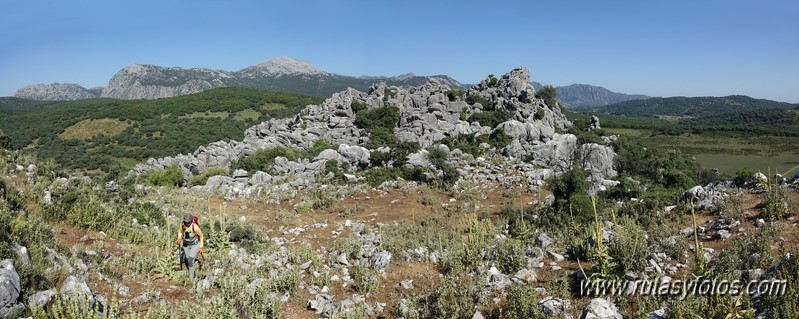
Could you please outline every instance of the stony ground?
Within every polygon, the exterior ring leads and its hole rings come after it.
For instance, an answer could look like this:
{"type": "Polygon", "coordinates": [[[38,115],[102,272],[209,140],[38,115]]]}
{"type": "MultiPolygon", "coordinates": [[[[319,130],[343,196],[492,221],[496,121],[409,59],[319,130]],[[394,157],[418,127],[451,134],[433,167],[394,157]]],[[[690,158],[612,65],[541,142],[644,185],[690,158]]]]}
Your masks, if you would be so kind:
{"type": "MultiPolygon", "coordinates": [[[[414,224],[429,216],[436,216],[450,224],[462,224],[474,217],[467,214],[453,214],[449,207],[456,207],[462,201],[447,193],[423,187],[379,191],[373,189],[349,195],[334,201],[330,207],[298,213],[294,210],[299,198],[278,205],[266,204],[255,199],[232,199],[219,196],[206,196],[184,191],[159,191],[150,193],[146,199],[200,215],[207,222],[214,218],[234,218],[251,225],[267,235],[273,243],[293,249],[310,246],[315,252],[329,251],[335,242],[353,236],[352,224],[362,224],[379,232],[382,227],[396,223],[414,224]]],[[[386,308],[382,315],[387,315],[388,309],[406,297],[424,294],[441,286],[440,274],[435,265],[429,262],[407,262],[400,256],[393,256],[380,280],[381,288],[367,297],[369,302],[383,303],[386,308]]],[[[98,232],[81,229],[63,223],[52,225],[59,242],[66,247],[80,245],[93,247],[116,258],[129,258],[148,251],[147,247],[122,245],[98,232]]],[[[203,298],[183,282],[164,278],[150,281],[126,277],[121,283],[129,288],[128,299],[157,292],[155,299],[172,304],[187,300],[203,303],[203,298]]],[[[719,251],[725,249],[733,239],[748,236],[759,230],[759,209],[755,206],[763,200],[763,194],[745,194],[743,204],[744,213],[739,225],[729,229],[729,239],[714,239],[709,235],[703,241],[704,247],[719,251]]],[[[473,202],[481,212],[489,212],[488,219],[497,219],[504,204],[522,208],[545,198],[545,193],[525,193],[509,201],[505,190],[496,185],[479,192],[473,202]]],[[[532,269],[537,273],[537,281],[532,284],[547,290],[554,289],[559,279],[580,268],[575,262],[551,254],[532,269]]],[[[318,318],[320,314],[308,309],[308,301],[314,299],[319,292],[309,286],[295,291],[281,307],[286,318],[318,318]]],[[[799,220],[789,217],[778,222],[783,226],[782,236],[788,247],[795,247],[799,242],[799,220]]],[[[325,293],[335,300],[344,300],[356,296],[350,281],[331,282],[325,293]]],[[[118,284],[100,279],[95,275],[86,280],[93,292],[111,296],[118,288],[118,284]]],[[[699,213],[698,222],[710,231],[720,216],[708,213],[699,213]]],[[[572,307],[566,311],[577,318],[590,298],[578,298],[571,301],[572,307]]],[[[673,220],[679,229],[692,228],[690,214],[673,220]]],[[[211,276],[212,271],[209,267],[200,272],[201,277],[211,276]]],[[[789,194],[794,202],[799,201],[799,194],[794,192],[789,194]]],[[[146,311],[146,302],[133,309],[146,311]]],[[[660,265],[678,265],[676,261],[667,261],[660,265]]],[[[771,252],[777,257],[776,245],[771,252]]],[[[212,250],[205,253],[212,256],[216,255],[212,250]]],[[[583,262],[582,267],[589,267],[590,263],[583,262]]]]}

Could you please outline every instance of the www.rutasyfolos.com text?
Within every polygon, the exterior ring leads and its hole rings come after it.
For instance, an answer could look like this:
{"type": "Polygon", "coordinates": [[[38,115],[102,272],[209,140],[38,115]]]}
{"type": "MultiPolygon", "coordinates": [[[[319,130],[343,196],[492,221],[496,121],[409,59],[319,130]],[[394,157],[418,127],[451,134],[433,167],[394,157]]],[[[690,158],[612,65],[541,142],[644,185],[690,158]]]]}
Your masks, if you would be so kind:
{"type": "Polygon", "coordinates": [[[746,281],[705,278],[700,277],[686,280],[666,278],[631,280],[588,279],[580,282],[580,293],[585,296],[626,295],[674,296],[682,300],[689,295],[707,296],[712,295],[727,295],[736,296],[740,294],[753,295],[784,295],[788,284],[787,280],[774,279],[746,281]]]}

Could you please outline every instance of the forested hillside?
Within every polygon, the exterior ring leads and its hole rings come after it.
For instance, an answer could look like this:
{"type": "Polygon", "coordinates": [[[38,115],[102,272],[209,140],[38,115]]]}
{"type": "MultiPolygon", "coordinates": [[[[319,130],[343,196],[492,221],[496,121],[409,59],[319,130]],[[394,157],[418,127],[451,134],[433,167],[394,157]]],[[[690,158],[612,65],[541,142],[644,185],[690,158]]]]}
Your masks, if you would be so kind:
{"type": "Polygon", "coordinates": [[[271,118],[287,117],[296,114],[306,105],[322,103],[322,98],[286,93],[277,93],[253,89],[231,88],[222,88],[187,96],[154,100],[134,100],[94,99],[62,102],[48,101],[36,101],[14,98],[0,98],[0,128],[11,140],[11,146],[16,149],[33,149],[39,159],[51,158],[65,167],[87,169],[107,169],[118,164],[127,167],[148,158],[193,152],[198,146],[219,140],[232,139],[241,139],[246,128],[271,118]]]}
{"type": "Polygon", "coordinates": [[[595,112],[640,117],[674,116],[681,117],[715,116],[719,114],[751,110],[770,109],[789,109],[794,108],[798,105],[762,99],[757,99],[740,95],[733,95],[724,97],[684,97],[652,98],[644,100],[632,100],[596,108],[595,112]]]}

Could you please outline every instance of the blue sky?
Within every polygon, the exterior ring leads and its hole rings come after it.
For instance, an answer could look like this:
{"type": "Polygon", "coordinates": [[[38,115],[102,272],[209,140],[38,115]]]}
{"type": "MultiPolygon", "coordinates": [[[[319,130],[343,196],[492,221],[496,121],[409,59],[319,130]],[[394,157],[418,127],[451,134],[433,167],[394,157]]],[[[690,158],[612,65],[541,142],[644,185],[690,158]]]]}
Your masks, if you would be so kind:
{"type": "Polygon", "coordinates": [[[308,62],[325,71],[347,75],[397,75],[412,72],[419,75],[447,74],[464,83],[475,83],[489,74],[502,74],[522,64],[530,69],[534,81],[556,85],[583,83],[603,86],[616,92],[645,94],[653,96],[717,96],[740,94],[795,103],[799,102],[799,1],[489,1],[301,1],[144,0],[132,1],[84,0],[79,1],[0,0],[0,96],[10,96],[17,88],[36,83],[77,83],[86,87],[104,86],[119,69],[131,64],[200,67],[233,71],[279,56],[291,56],[308,62]]]}

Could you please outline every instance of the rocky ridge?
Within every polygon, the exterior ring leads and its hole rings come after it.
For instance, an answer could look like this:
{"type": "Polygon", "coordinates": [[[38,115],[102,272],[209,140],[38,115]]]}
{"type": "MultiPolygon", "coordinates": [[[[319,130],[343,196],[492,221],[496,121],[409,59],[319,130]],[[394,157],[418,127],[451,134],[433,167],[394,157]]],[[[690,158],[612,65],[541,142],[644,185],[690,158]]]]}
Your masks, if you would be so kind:
{"type": "Polygon", "coordinates": [[[327,96],[350,87],[365,91],[370,85],[381,81],[400,86],[412,86],[422,84],[430,78],[435,78],[453,87],[461,88],[463,86],[453,79],[443,75],[429,77],[425,76],[406,75],[395,77],[374,77],[366,78],[341,75],[325,72],[306,62],[288,57],[282,56],[236,71],[214,70],[206,68],[166,67],[148,64],[136,64],[125,67],[117,72],[109,81],[108,85],[99,94],[97,89],[87,90],[76,84],[43,84],[26,87],[17,91],[14,96],[22,98],[50,100],[69,100],[101,97],[123,99],[154,99],[178,96],[196,93],[211,89],[225,87],[244,87],[321,96],[327,96]]]}
{"type": "Polygon", "coordinates": [[[409,156],[407,165],[437,170],[427,159],[427,148],[436,145],[448,154],[448,162],[459,169],[460,176],[479,181],[497,181],[516,184],[525,183],[534,187],[542,184],[545,179],[580,165],[587,169],[597,189],[614,184],[609,179],[617,175],[612,163],[616,155],[609,146],[594,144],[579,145],[574,135],[561,133],[572,125],[558,108],[547,106],[542,99],[536,98],[528,70],[522,66],[494,80],[486,79],[466,92],[466,96],[479,96],[511,114],[510,119],[494,127],[483,126],[478,122],[467,123],[463,118],[474,113],[484,112],[488,106],[477,103],[470,105],[461,98],[450,101],[447,95],[453,88],[433,78],[423,85],[407,88],[378,83],[371,86],[367,92],[350,89],[334,94],[321,105],[308,106],[298,116],[288,119],[273,119],[247,129],[243,141],[219,141],[200,147],[193,153],[158,159],[152,159],[135,167],[131,173],[139,175],[176,164],[183,172],[187,180],[197,173],[204,173],[209,167],[230,167],[232,163],[259,150],[277,147],[310,149],[316,140],[324,140],[331,145],[340,145],[334,150],[326,150],[311,160],[291,161],[278,156],[274,165],[277,177],[260,171],[251,176],[244,172],[234,172],[232,177],[211,177],[202,189],[210,192],[219,191],[246,196],[268,190],[274,185],[311,186],[324,169],[327,161],[334,160],[350,174],[369,166],[371,153],[390,151],[385,149],[367,149],[362,146],[369,138],[367,131],[356,126],[352,103],[359,103],[370,109],[395,106],[399,109],[400,119],[393,131],[398,140],[418,143],[423,149],[409,156]],[[501,149],[491,149],[490,145],[481,145],[490,154],[496,154],[492,161],[437,144],[443,138],[470,134],[481,135],[490,134],[501,129],[511,140],[510,145],[501,149]]]}
{"type": "Polygon", "coordinates": [[[15,97],[37,100],[76,100],[94,98],[99,97],[98,91],[101,91],[97,88],[87,89],[77,84],[71,83],[54,83],[50,84],[36,84],[27,86],[17,90],[14,94],[15,97]]]}

